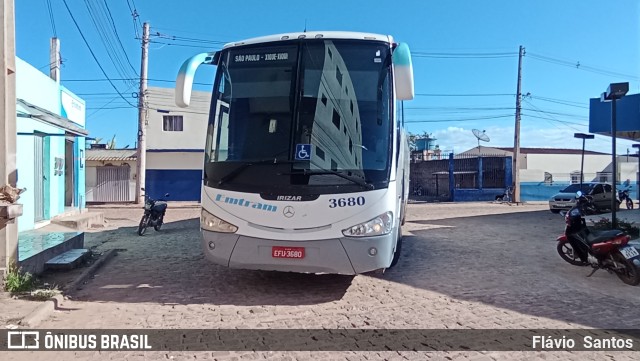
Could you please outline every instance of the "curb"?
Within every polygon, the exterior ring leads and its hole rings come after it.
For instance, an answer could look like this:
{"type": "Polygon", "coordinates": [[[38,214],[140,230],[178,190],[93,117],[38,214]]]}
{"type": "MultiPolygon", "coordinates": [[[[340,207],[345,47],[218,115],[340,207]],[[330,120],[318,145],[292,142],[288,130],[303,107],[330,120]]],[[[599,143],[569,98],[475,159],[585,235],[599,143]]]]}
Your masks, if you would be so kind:
{"type": "Polygon", "coordinates": [[[84,282],[96,272],[104,263],[117,254],[117,250],[114,249],[109,250],[100,258],[94,263],[72,282],[64,287],[62,290],[63,293],[67,294],[72,292],[80,288],[84,282]]]}
{"type": "MultiPolygon", "coordinates": [[[[33,328],[49,316],[54,310],[59,309],[60,305],[64,302],[65,298],[63,294],[58,294],[45,301],[24,317],[18,322],[21,325],[33,328]]],[[[117,254],[117,250],[113,249],[108,251],[71,283],[64,287],[62,291],[64,293],[69,293],[76,290],[108,260],[117,254]]]]}

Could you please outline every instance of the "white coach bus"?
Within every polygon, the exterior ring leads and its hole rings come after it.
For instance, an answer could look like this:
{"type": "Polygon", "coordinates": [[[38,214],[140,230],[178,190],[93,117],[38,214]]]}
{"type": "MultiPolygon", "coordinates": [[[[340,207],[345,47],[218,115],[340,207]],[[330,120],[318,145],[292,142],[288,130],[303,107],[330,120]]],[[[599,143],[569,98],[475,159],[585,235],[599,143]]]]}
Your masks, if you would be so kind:
{"type": "Polygon", "coordinates": [[[412,63],[408,46],[394,42],[391,36],[349,32],[305,32],[267,36],[226,44],[221,51],[200,54],[188,59],[181,68],[176,81],[176,104],[184,108],[189,105],[194,73],[200,64],[210,64],[217,67],[214,83],[206,140],[203,178],[201,226],[203,251],[210,261],[233,268],[319,273],[355,274],[391,267],[397,263],[400,253],[409,178],[409,148],[403,125],[401,100],[413,99],[414,91],[412,63]]]}

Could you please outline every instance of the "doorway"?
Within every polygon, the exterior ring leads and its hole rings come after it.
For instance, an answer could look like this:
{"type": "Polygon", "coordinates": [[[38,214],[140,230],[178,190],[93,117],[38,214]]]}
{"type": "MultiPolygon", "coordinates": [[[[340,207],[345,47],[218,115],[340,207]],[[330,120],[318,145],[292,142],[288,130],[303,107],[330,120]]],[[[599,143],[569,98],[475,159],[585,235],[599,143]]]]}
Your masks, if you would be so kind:
{"type": "Polygon", "coordinates": [[[36,134],[34,137],[34,222],[42,221],[45,217],[45,205],[44,190],[47,179],[45,175],[44,148],[44,137],[36,134]]]}
{"type": "Polygon", "coordinates": [[[75,172],[74,161],[73,163],[74,155],[74,139],[65,139],[65,153],[64,166],[65,188],[65,207],[74,207],[74,198],[75,190],[74,186],[75,172]]]}

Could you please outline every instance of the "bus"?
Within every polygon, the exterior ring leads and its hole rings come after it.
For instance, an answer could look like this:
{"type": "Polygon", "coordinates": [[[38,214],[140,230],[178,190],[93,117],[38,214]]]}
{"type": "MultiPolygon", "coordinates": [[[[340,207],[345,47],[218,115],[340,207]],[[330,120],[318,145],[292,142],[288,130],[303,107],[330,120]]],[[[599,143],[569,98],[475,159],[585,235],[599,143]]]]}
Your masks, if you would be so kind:
{"type": "Polygon", "coordinates": [[[176,104],[182,108],[189,105],[195,71],[203,64],[216,66],[205,144],[200,222],[202,247],[206,258],[214,263],[232,268],[309,273],[357,274],[392,267],[398,262],[402,243],[402,231],[409,188],[409,145],[404,129],[402,101],[414,98],[413,68],[408,44],[395,42],[391,36],[365,33],[331,31],[292,33],[260,37],[226,44],[220,51],[198,54],[186,60],[180,69],[176,82],[176,104]]]}

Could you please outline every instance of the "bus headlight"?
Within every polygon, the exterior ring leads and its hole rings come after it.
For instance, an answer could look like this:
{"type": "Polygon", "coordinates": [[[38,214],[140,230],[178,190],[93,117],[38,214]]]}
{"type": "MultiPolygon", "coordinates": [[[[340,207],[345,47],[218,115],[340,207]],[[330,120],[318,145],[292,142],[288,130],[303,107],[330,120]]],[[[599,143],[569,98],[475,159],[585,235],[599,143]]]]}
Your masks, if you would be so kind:
{"type": "Polygon", "coordinates": [[[203,209],[202,209],[200,221],[201,227],[204,230],[216,232],[227,233],[235,233],[239,228],[215,216],[203,209]]]}
{"type": "Polygon", "coordinates": [[[383,235],[390,233],[392,229],[393,221],[393,213],[390,211],[380,215],[375,218],[368,221],[348,228],[343,230],[342,232],[344,236],[353,237],[361,237],[383,235]]]}

